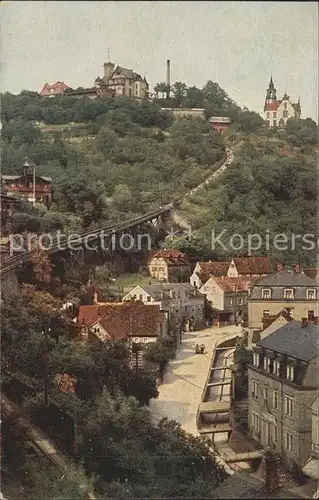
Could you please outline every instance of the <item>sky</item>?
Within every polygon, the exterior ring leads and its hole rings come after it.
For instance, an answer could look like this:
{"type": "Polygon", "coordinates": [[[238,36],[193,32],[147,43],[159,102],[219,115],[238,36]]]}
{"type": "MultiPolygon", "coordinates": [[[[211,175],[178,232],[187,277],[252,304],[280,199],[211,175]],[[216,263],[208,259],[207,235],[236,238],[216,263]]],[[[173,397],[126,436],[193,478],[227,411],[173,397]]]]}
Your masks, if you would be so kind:
{"type": "Polygon", "coordinates": [[[272,74],[279,99],[286,92],[294,102],[300,97],[303,117],[310,117],[318,121],[318,7],[316,2],[279,2],[165,1],[104,1],[61,1],[3,1],[0,8],[1,24],[1,57],[0,90],[18,94],[23,89],[40,91],[45,82],[63,81],[74,88],[92,86],[96,76],[103,76],[103,63],[108,61],[108,48],[112,62],[136,71],[147,78],[151,88],[159,82],[166,80],[166,60],[171,59],[171,82],[182,81],[188,85],[202,87],[209,80],[215,81],[240,105],[261,113],[269,81],[272,74]]]}

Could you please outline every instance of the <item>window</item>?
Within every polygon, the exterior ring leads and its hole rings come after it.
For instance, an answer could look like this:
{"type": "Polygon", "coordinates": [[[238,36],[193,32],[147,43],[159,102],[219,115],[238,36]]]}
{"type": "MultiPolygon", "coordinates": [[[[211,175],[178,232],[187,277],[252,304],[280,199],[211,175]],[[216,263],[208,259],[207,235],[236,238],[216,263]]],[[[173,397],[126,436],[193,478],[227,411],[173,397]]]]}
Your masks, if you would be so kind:
{"type": "Polygon", "coordinates": [[[267,118],[270,118],[270,112],[267,112],[267,118]]]}
{"type": "Polygon", "coordinates": [[[265,386],[264,389],[264,398],[267,402],[268,400],[268,386],[265,386]]]}
{"type": "Polygon", "coordinates": [[[273,425],[273,442],[276,443],[278,442],[278,430],[276,425],[273,425]]]}
{"type": "Polygon", "coordinates": [[[288,118],[288,110],[284,110],[283,113],[283,118],[288,118]]]}
{"type": "Polygon", "coordinates": [[[286,111],[287,107],[287,102],[285,102],[284,104],[284,108],[286,111]]]}
{"type": "Polygon", "coordinates": [[[285,446],[286,450],[291,451],[292,451],[293,445],[293,435],[287,432],[285,434],[285,446]]]}
{"type": "Polygon", "coordinates": [[[252,426],[254,430],[259,431],[260,431],[260,418],[258,414],[254,412],[252,414],[252,426]]]}
{"type": "Polygon", "coordinates": [[[273,409],[278,409],[278,391],[273,391],[273,409]]]}
{"type": "Polygon", "coordinates": [[[262,289],[262,298],[265,299],[270,299],[271,297],[271,289],[262,289]]]}
{"type": "Polygon", "coordinates": [[[253,353],[253,365],[257,367],[259,366],[259,354],[257,353],[253,353]]]}
{"type": "Polygon", "coordinates": [[[284,403],[285,413],[286,415],[291,416],[293,415],[293,398],[292,398],[289,396],[285,395],[284,398],[284,403]]]}
{"type": "Polygon", "coordinates": [[[239,298],[239,305],[242,305],[243,303],[243,299],[241,298],[239,298]]]}
{"type": "Polygon", "coordinates": [[[231,297],[229,300],[229,304],[230,306],[233,305],[233,300],[231,297]]]}
{"type": "Polygon", "coordinates": [[[294,367],[292,366],[287,366],[287,380],[292,381],[294,380],[294,367]]]}
{"type": "Polygon", "coordinates": [[[290,300],[288,299],[293,299],[294,297],[294,290],[292,289],[285,289],[284,292],[284,298],[290,300]]]}
{"type": "Polygon", "coordinates": [[[147,296],[147,302],[151,302],[151,297],[149,296],[147,296]]]}
{"type": "Polygon", "coordinates": [[[143,299],[143,297],[141,293],[139,296],[139,300],[142,301],[143,299]]]}
{"type": "Polygon", "coordinates": [[[313,288],[312,290],[307,290],[307,299],[310,300],[315,300],[316,296],[316,292],[313,288]]]}
{"type": "Polygon", "coordinates": [[[133,300],[134,300],[138,297],[137,296],[135,293],[133,296],[133,300]]]}
{"type": "Polygon", "coordinates": [[[253,388],[252,395],[254,399],[258,399],[258,395],[259,383],[257,381],[253,381],[253,388]]]}
{"type": "Polygon", "coordinates": [[[172,298],[175,299],[176,297],[176,293],[174,292],[172,292],[172,298]]]}
{"type": "Polygon", "coordinates": [[[276,112],[273,112],[273,118],[276,118],[276,112]]]}
{"type": "Polygon", "coordinates": [[[263,316],[265,317],[270,316],[270,310],[263,310],[263,316]]]}
{"type": "Polygon", "coordinates": [[[274,375],[279,376],[280,363],[278,361],[274,361],[273,366],[273,373],[274,375]]]}
{"type": "Polygon", "coordinates": [[[270,372],[270,359],[266,357],[264,359],[264,367],[265,371],[270,372]]]}

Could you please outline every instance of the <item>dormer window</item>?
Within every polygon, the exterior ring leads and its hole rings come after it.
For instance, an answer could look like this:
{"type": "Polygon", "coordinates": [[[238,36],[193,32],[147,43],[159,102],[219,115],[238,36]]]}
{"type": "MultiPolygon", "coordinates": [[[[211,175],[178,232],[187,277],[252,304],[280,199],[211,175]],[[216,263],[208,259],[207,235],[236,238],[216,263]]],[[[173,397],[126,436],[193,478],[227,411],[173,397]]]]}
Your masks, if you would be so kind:
{"type": "Polygon", "coordinates": [[[316,290],[314,289],[308,289],[307,292],[307,300],[315,300],[316,298],[316,290]]]}
{"type": "Polygon", "coordinates": [[[270,359],[266,357],[264,359],[264,367],[265,371],[270,372],[270,359]]]}
{"type": "Polygon", "coordinates": [[[292,366],[287,366],[287,380],[289,381],[293,381],[294,379],[294,367],[292,366]]]}
{"type": "Polygon", "coordinates": [[[280,364],[278,361],[274,361],[273,366],[273,373],[275,376],[279,376],[280,364]]]}
{"type": "Polygon", "coordinates": [[[253,366],[258,367],[259,365],[259,353],[253,353],[253,366]]]}
{"type": "Polygon", "coordinates": [[[271,289],[262,289],[262,299],[270,299],[271,297],[271,289]]]}
{"type": "Polygon", "coordinates": [[[284,292],[284,298],[290,300],[288,299],[293,299],[294,297],[294,290],[292,289],[285,289],[284,292]]]}

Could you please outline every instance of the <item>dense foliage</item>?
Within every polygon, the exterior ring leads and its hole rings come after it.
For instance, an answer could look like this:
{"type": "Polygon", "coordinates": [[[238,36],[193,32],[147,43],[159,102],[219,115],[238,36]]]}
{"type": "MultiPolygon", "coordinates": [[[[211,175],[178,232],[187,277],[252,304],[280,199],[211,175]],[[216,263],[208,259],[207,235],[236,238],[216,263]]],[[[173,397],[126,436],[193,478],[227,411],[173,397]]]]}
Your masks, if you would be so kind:
{"type": "MultiPolygon", "coordinates": [[[[149,208],[165,203],[179,196],[211,172],[215,164],[223,155],[223,144],[218,134],[212,134],[207,120],[185,120],[181,123],[173,123],[171,115],[163,111],[158,103],[137,103],[125,98],[99,98],[94,101],[66,96],[58,96],[53,100],[49,98],[41,98],[35,93],[23,92],[17,96],[7,93],[2,96],[2,157],[3,173],[11,174],[21,171],[25,156],[36,163],[39,173],[52,177],[55,202],[49,213],[37,214],[42,228],[38,228],[35,214],[30,214],[30,229],[37,230],[46,228],[57,229],[66,224],[88,226],[98,222],[141,213],[149,208]]],[[[21,227],[21,223],[27,224],[27,217],[19,215],[14,222],[16,227],[21,227]]]]}
{"type": "MultiPolygon", "coordinates": [[[[37,394],[23,398],[22,406],[26,412],[46,409],[42,390],[44,374],[48,375],[49,400],[72,416],[76,422],[74,457],[83,466],[89,477],[95,477],[95,484],[99,491],[107,497],[125,498],[140,497],[211,497],[214,489],[226,476],[224,469],[217,462],[209,443],[202,439],[187,434],[174,422],[163,420],[154,425],[147,407],[150,399],[158,396],[154,377],[145,371],[134,372],[129,363],[130,355],[126,346],[120,342],[109,342],[102,345],[89,345],[68,340],[63,333],[63,327],[52,326],[47,343],[41,331],[43,318],[49,319],[47,307],[51,302],[54,309],[58,309],[58,303],[46,292],[37,291],[34,287],[24,286],[20,295],[5,298],[2,305],[2,380],[4,385],[14,371],[31,383],[37,394]],[[76,385],[56,385],[57,375],[65,374],[74,381],[76,385]]],[[[50,471],[43,484],[43,489],[50,499],[64,491],[63,496],[76,497],[76,484],[70,482],[66,485],[50,471]],[[56,484],[49,493],[51,483],[56,484]]],[[[40,498],[36,478],[41,481],[36,471],[27,469],[30,479],[26,487],[32,498],[40,498]]],[[[6,474],[12,474],[10,463],[10,451],[5,451],[6,474]]],[[[166,345],[165,356],[171,358],[171,352],[166,345]]]]}

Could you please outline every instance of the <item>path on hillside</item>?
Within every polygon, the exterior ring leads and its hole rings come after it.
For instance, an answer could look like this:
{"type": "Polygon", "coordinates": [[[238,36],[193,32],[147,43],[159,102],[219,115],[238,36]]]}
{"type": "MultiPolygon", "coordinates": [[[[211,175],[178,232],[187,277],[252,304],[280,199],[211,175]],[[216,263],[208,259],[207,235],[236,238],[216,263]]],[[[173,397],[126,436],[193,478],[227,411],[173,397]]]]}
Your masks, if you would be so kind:
{"type": "MultiPolygon", "coordinates": [[[[234,158],[233,151],[231,148],[227,147],[225,149],[226,155],[226,159],[222,165],[214,172],[207,177],[205,181],[202,182],[190,190],[182,197],[181,201],[190,197],[194,195],[201,189],[209,184],[215,179],[221,175],[232,163],[234,158]]],[[[179,214],[174,211],[173,216],[174,221],[177,225],[183,229],[188,230],[192,230],[190,225],[185,218],[184,218],[179,214]]]]}

